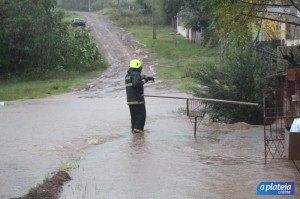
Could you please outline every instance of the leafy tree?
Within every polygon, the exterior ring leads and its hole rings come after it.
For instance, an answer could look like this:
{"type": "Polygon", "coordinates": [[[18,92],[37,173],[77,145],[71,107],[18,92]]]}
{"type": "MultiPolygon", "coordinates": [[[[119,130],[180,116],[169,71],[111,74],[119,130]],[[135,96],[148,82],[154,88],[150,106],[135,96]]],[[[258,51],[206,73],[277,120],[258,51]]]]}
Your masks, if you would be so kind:
{"type": "Polygon", "coordinates": [[[137,3],[140,7],[141,5],[142,11],[141,15],[142,14],[148,14],[152,13],[152,0],[136,0],[136,5],[137,3]]]}
{"type": "MultiPolygon", "coordinates": [[[[1,40],[3,48],[1,48],[1,60],[0,69],[4,72],[10,72],[14,73],[28,70],[28,66],[35,67],[40,64],[44,67],[45,65],[41,61],[40,53],[43,52],[46,56],[50,57],[47,51],[52,48],[46,44],[50,44],[55,45],[57,38],[54,38],[55,34],[58,38],[58,35],[54,32],[64,31],[63,28],[57,19],[61,18],[61,13],[56,12],[52,12],[56,3],[56,0],[40,0],[42,1],[26,0],[19,1],[17,0],[2,0],[0,5],[2,12],[1,23],[3,28],[0,30],[1,40]],[[52,36],[46,40],[46,35],[52,36]],[[50,38],[54,41],[49,42],[50,38]]],[[[48,59],[48,61],[53,61],[48,59]]]]}
{"type": "Polygon", "coordinates": [[[196,7],[201,8],[205,11],[205,15],[211,20],[210,27],[211,33],[213,33],[220,38],[224,38],[231,34],[242,35],[247,32],[252,25],[257,23],[261,23],[261,21],[273,21],[286,23],[291,25],[300,26],[300,23],[292,19],[298,18],[296,12],[286,13],[288,12],[283,12],[279,9],[269,9],[272,8],[292,8],[296,10],[300,11],[300,2],[293,0],[278,1],[262,0],[183,0],[187,3],[185,4],[196,7]],[[282,17],[270,17],[275,14],[278,14],[282,17]],[[293,17],[290,19],[286,21],[287,17],[293,17]]]}
{"type": "Polygon", "coordinates": [[[69,29],[68,24],[62,23],[63,13],[55,9],[56,0],[0,0],[0,22],[3,26],[0,30],[0,74],[24,74],[36,77],[40,77],[50,72],[58,69],[62,71],[73,70],[90,70],[96,66],[100,66],[99,61],[101,58],[94,41],[89,36],[86,30],[69,29]]]}
{"type": "Polygon", "coordinates": [[[183,17],[184,22],[184,26],[187,28],[190,28],[196,31],[200,31],[203,28],[207,28],[209,24],[209,21],[205,14],[206,13],[204,9],[200,4],[190,1],[186,1],[186,3],[182,6],[181,10],[178,15],[181,17],[183,17]]]}
{"type": "Polygon", "coordinates": [[[99,65],[104,61],[99,52],[95,41],[89,34],[88,32],[83,29],[76,29],[70,33],[70,41],[66,43],[67,45],[65,46],[64,53],[68,54],[69,50],[72,49],[71,55],[64,57],[63,57],[61,66],[64,66],[64,69],[70,70],[87,71],[92,70],[96,68],[97,64],[99,65]]]}
{"type": "Polygon", "coordinates": [[[163,24],[170,24],[172,21],[177,15],[181,8],[184,4],[184,1],[180,0],[160,0],[162,1],[158,1],[158,5],[160,17],[163,24]]]}
{"type": "Polygon", "coordinates": [[[85,11],[89,11],[89,3],[93,4],[92,3],[96,0],[59,0],[58,3],[59,6],[67,10],[85,11]]]}

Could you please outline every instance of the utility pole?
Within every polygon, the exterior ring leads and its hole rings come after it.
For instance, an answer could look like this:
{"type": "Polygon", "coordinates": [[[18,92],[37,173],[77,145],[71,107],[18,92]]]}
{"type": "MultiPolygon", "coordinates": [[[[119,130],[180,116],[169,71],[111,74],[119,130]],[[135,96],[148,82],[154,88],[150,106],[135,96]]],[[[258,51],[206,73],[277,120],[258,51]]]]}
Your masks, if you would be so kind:
{"type": "Polygon", "coordinates": [[[153,34],[153,39],[156,39],[156,0],[152,0],[152,20],[153,34]]]}

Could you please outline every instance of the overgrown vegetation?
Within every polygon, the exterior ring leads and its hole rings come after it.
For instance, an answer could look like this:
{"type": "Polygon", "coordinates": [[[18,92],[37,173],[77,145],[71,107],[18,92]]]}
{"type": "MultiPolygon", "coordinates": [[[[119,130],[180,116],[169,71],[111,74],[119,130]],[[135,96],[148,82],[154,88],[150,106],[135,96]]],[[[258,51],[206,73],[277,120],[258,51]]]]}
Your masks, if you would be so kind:
{"type": "Polygon", "coordinates": [[[82,79],[75,76],[86,76],[82,73],[93,73],[95,70],[97,74],[106,67],[107,64],[104,57],[99,52],[96,43],[87,30],[83,28],[75,28],[71,27],[71,20],[75,15],[64,12],[56,8],[56,0],[44,0],[36,1],[26,0],[22,1],[14,0],[1,0],[0,5],[1,21],[2,27],[0,30],[0,85],[1,89],[0,92],[1,100],[12,100],[22,98],[30,98],[43,97],[46,95],[59,93],[68,91],[75,86],[81,86],[82,82],[76,84],[75,80],[82,79]]]}
{"type": "MultiPolygon", "coordinates": [[[[271,83],[264,77],[268,74],[271,69],[269,64],[258,54],[250,48],[246,48],[236,47],[227,53],[225,64],[223,67],[216,65],[207,65],[199,70],[195,70],[192,76],[198,81],[201,86],[201,88],[194,90],[197,96],[217,99],[223,99],[237,101],[252,102],[259,103],[262,107],[262,90],[271,83]]],[[[231,123],[240,122],[245,122],[253,124],[261,124],[263,120],[262,119],[263,114],[261,109],[257,107],[252,107],[240,105],[235,105],[212,103],[209,107],[209,114],[214,121],[219,121],[231,123]]]]}
{"type": "Polygon", "coordinates": [[[55,10],[56,0],[46,0],[34,1],[26,0],[22,1],[14,0],[5,0],[0,2],[0,7],[2,15],[0,20],[2,25],[0,32],[1,39],[0,68],[0,73],[5,77],[20,75],[32,78],[38,78],[51,75],[52,72],[64,72],[73,70],[78,71],[88,71],[103,67],[104,61],[97,48],[96,44],[85,29],[77,28],[70,28],[70,25],[63,22],[64,13],[56,9],[55,10]]]}

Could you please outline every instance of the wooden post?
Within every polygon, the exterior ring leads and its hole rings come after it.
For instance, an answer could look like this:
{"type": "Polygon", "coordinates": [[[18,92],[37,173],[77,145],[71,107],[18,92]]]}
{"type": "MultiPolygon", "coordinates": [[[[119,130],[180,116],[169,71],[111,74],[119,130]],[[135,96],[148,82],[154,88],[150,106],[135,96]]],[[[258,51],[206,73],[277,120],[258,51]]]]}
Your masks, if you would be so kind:
{"type": "Polygon", "coordinates": [[[187,111],[187,116],[189,116],[189,99],[186,99],[186,105],[187,109],[186,107],[187,111]]]}
{"type": "Polygon", "coordinates": [[[194,135],[196,138],[197,125],[197,117],[195,117],[194,131],[194,135]]]}
{"type": "Polygon", "coordinates": [[[153,39],[156,39],[156,0],[152,0],[152,19],[153,33],[153,39]]]}

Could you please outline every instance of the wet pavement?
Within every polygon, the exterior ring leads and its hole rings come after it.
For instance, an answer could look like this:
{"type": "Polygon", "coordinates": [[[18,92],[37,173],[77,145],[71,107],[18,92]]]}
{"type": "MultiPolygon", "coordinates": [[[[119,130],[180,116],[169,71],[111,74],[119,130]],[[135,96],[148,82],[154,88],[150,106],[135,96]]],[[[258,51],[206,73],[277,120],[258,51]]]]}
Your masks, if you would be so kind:
{"type": "MultiPolygon", "coordinates": [[[[280,196],[280,198],[300,198],[300,175],[293,162],[286,160],[274,160],[265,162],[263,140],[263,126],[253,126],[242,123],[229,125],[223,124],[213,124],[205,119],[200,125],[196,137],[193,136],[193,128],[188,118],[183,114],[186,104],[185,100],[153,98],[146,98],[147,114],[146,129],[144,134],[132,134],[130,130],[130,117],[125,97],[124,78],[127,68],[127,62],[132,58],[140,58],[143,62],[145,75],[155,75],[154,64],[143,51],[130,40],[130,35],[108,23],[104,18],[88,13],[82,13],[96,38],[107,54],[110,67],[104,74],[90,83],[88,89],[42,99],[10,102],[0,109],[0,198],[9,198],[24,195],[32,187],[39,183],[52,172],[64,167],[72,167],[70,174],[73,180],[63,186],[62,199],[133,198],[206,198],[217,199],[230,198],[234,199],[261,198],[256,193],[256,188],[261,181],[290,181],[295,182],[295,195],[291,197],[280,196]]],[[[175,91],[172,87],[172,82],[158,79],[156,83],[145,85],[146,94],[186,96],[186,94],[175,91]]],[[[279,198],[267,196],[266,198],[279,198]]]]}

